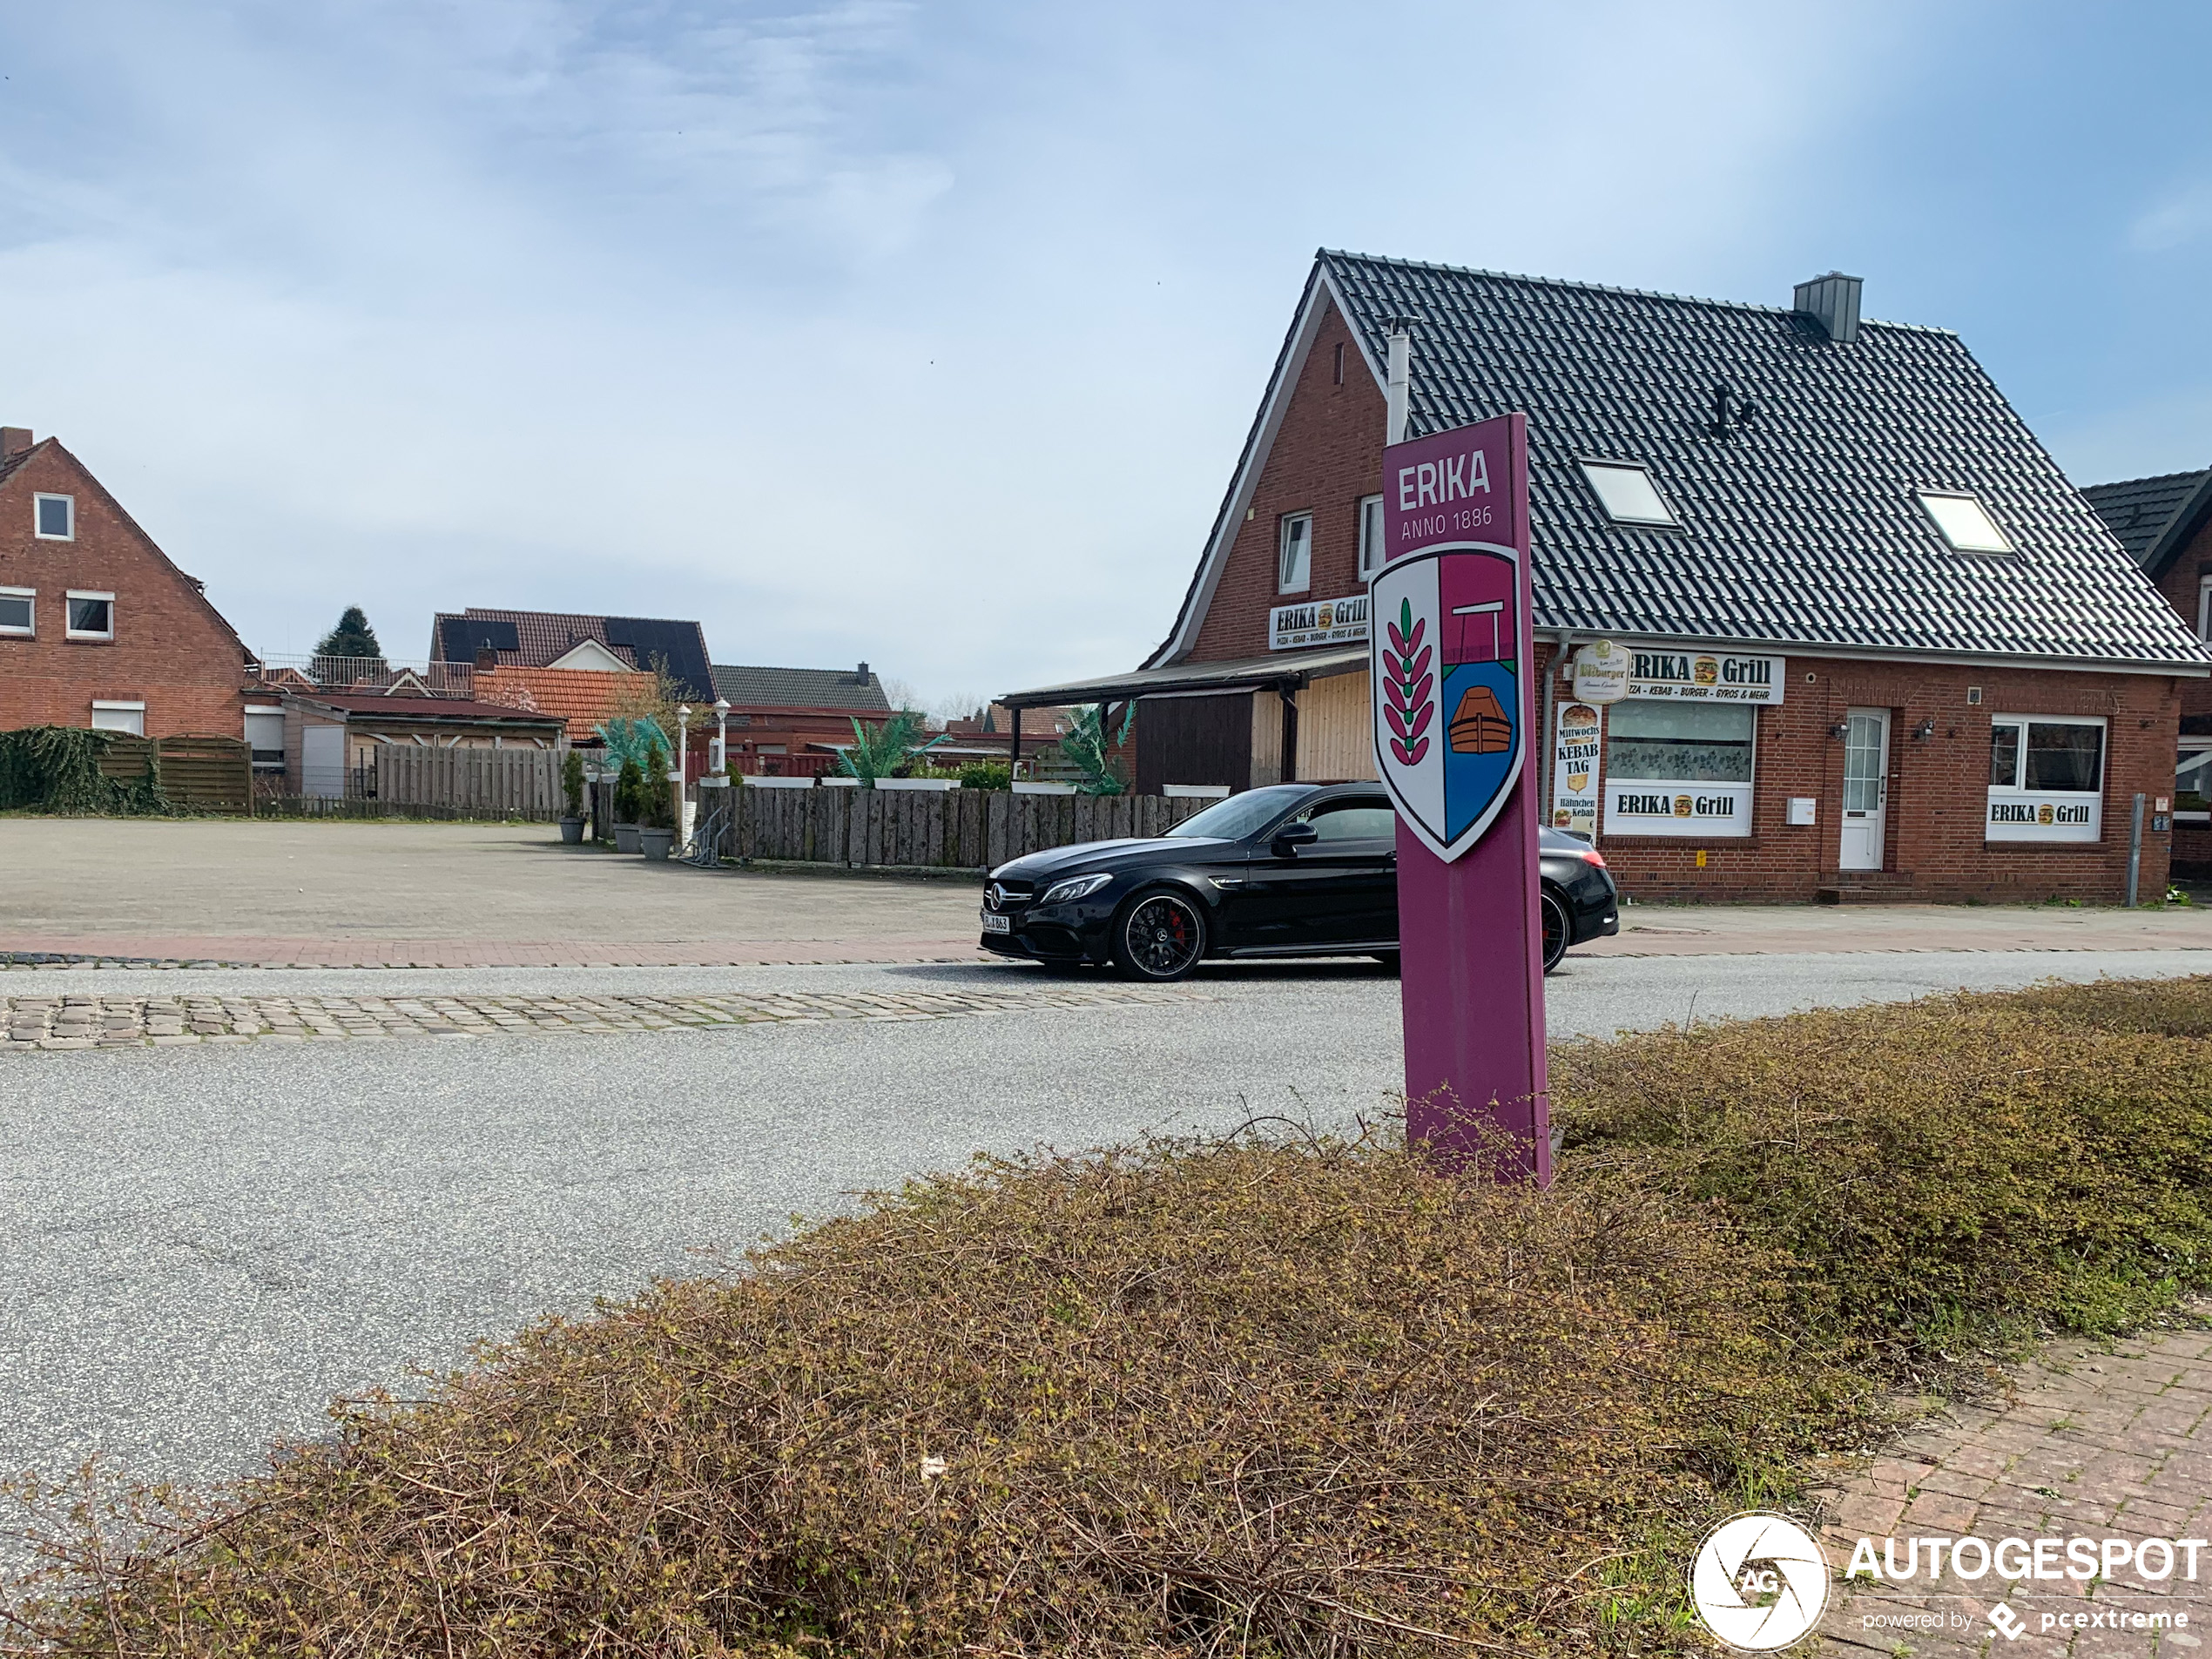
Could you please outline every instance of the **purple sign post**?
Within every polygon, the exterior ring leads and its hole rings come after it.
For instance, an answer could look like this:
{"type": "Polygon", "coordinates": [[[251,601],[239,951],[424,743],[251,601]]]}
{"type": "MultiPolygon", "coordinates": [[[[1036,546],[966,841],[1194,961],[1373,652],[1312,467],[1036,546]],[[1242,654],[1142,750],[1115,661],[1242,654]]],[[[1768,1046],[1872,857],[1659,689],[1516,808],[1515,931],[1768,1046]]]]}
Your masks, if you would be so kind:
{"type": "Polygon", "coordinates": [[[1408,1139],[1452,1163],[1501,1130],[1509,1160],[1501,1173],[1548,1184],[1552,1172],[1546,1076],[1536,768],[1529,759],[1538,730],[1528,534],[1525,416],[1514,414],[1385,448],[1385,563],[1371,582],[1371,692],[1379,769],[1398,806],[1398,887],[1408,1139]]]}

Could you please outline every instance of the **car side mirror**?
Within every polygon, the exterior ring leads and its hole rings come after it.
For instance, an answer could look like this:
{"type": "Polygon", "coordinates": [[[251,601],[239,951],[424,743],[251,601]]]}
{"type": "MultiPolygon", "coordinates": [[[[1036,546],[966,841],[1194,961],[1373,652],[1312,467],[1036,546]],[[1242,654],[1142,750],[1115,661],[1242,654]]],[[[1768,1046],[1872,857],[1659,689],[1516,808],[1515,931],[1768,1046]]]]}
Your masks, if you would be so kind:
{"type": "Polygon", "coordinates": [[[1277,856],[1289,856],[1299,846],[1312,844],[1319,839],[1318,828],[1310,822],[1298,822],[1284,826],[1276,832],[1271,843],[1272,849],[1277,856]]]}

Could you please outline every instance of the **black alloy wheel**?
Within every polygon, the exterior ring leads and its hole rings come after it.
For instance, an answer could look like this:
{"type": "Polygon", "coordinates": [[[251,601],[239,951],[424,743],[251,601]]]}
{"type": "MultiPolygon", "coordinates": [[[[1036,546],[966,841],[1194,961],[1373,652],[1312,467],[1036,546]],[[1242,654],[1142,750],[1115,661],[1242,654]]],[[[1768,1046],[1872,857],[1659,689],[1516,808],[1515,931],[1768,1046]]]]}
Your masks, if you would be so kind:
{"type": "Polygon", "coordinates": [[[1543,948],[1542,969],[1547,974],[1554,970],[1563,957],[1571,938],[1571,923],[1566,906],[1561,897],[1548,888],[1541,895],[1543,948]]]}
{"type": "Polygon", "coordinates": [[[1184,896],[1168,890],[1141,894],[1120,918],[1115,931],[1113,945],[1115,961],[1127,976],[1163,983],[1182,979],[1191,973],[1205,952],[1206,923],[1195,905],[1184,896]]]}

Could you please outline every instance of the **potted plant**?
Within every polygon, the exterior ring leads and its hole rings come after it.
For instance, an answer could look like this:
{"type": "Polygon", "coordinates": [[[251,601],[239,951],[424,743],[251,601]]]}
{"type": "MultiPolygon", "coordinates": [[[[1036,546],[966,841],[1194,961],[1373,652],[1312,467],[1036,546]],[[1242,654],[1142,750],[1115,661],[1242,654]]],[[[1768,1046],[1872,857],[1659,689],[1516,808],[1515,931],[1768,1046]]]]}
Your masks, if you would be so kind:
{"type": "Polygon", "coordinates": [[[571,747],[563,760],[560,773],[566,812],[559,821],[562,841],[568,845],[581,845],[584,826],[583,804],[584,769],[581,754],[571,747]]]}
{"type": "Polygon", "coordinates": [[[625,758],[621,765],[614,793],[615,837],[617,852],[636,853],[640,850],[638,823],[639,795],[643,782],[643,771],[634,759],[625,758]]]}
{"type": "Polygon", "coordinates": [[[882,723],[865,726],[856,718],[851,720],[855,740],[851,747],[840,751],[838,760],[842,772],[860,789],[875,789],[881,781],[903,775],[913,758],[948,740],[948,734],[941,733],[925,741],[922,718],[911,711],[900,711],[882,723]]]}
{"type": "Polygon", "coordinates": [[[646,859],[663,862],[671,856],[675,833],[666,752],[657,744],[651,745],[637,791],[637,839],[639,849],[646,859]]]}

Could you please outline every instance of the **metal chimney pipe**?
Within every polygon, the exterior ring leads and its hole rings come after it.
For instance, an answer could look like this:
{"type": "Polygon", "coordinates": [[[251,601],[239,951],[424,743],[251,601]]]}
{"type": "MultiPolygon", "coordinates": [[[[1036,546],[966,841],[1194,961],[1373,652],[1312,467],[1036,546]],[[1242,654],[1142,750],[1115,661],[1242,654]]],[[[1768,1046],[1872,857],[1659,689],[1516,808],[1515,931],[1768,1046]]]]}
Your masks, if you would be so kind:
{"type": "Polygon", "coordinates": [[[1404,442],[1407,422],[1410,371],[1410,335],[1399,326],[1387,338],[1386,422],[1386,443],[1396,444],[1404,442]]]}

